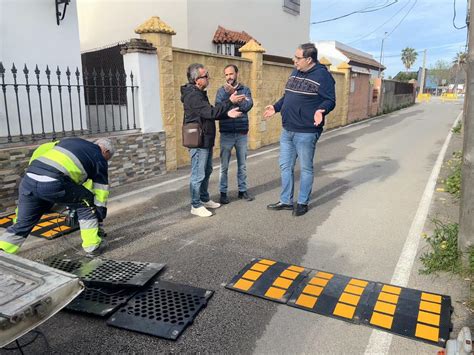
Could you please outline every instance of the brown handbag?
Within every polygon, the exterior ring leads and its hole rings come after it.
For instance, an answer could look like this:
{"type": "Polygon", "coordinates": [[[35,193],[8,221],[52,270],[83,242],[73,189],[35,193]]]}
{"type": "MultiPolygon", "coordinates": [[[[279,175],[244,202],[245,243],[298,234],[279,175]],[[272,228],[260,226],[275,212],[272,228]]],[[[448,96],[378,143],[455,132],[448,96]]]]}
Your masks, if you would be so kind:
{"type": "Polygon", "coordinates": [[[196,122],[184,123],[182,127],[182,143],[184,147],[191,148],[198,148],[202,146],[203,142],[203,130],[200,121],[196,122]]]}

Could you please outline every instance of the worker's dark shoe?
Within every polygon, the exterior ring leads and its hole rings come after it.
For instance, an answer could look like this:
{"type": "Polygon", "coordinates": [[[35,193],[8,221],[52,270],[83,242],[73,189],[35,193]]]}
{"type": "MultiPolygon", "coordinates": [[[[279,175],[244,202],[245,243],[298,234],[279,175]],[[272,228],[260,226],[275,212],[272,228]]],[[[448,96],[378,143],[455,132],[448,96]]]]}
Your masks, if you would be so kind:
{"type": "Polygon", "coordinates": [[[108,245],[108,243],[106,239],[102,239],[101,243],[97,246],[93,247],[89,247],[84,249],[88,257],[96,257],[100,255],[107,249],[108,245]]]}
{"type": "Polygon", "coordinates": [[[102,227],[99,227],[98,234],[101,239],[105,238],[107,237],[107,233],[105,231],[102,227]]]}
{"type": "Polygon", "coordinates": [[[249,195],[247,191],[239,191],[238,196],[239,199],[244,199],[248,201],[253,201],[255,198],[253,196],[249,195]]]}
{"type": "Polygon", "coordinates": [[[280,202],[276,203],[267,205],[267,209],[272,210],[293,210],[293,205],[288,204],[284,204],[280,202]]]}
{"type": "Polygon", "coordinates": [[[308,205],[302,204],[297,204],[293,211],[293,215],[296,216],[301,216],[307,213],[308,211],[308,205]]]}
{"type": "Polygon", "coordinates": [[[229,197],[228,199],[227,193],[222,193],[221,191],[220,196],[220,200],[218,201],[222,204],[229,204],[230,202],[229,197]]]}

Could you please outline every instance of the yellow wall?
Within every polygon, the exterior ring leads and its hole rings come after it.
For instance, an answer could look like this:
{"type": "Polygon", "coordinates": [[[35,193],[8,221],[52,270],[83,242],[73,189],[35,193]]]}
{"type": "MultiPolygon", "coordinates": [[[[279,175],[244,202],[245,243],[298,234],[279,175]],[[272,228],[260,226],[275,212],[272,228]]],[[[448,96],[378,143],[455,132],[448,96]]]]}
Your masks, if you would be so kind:
{"type": "Polygon", "coordinates": [[[329,129],[341,126],[344,124],[344,100],[343,100],[345,89],[344,83],[345,77],[343,73],[331,71],[331,73],[336,82],[336,106],[334,110],[326,117],[325,129],[329,129]]]}

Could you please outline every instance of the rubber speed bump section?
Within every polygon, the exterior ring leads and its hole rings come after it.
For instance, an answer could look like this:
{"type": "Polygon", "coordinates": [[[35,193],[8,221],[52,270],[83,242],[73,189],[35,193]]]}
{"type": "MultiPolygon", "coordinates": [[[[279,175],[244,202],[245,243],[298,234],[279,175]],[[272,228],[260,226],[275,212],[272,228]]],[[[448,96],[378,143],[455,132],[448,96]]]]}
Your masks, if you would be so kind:
{"type": "Polygon", "coordinates": [[[162,281],[157,281],[151,286],[135,295],[129,302],[112,315],[107,322],[107,324],[113,326],[168,339],[175,340],[180,336],[187,326],[191,324],[201,310],[206,306],[208,301],[213,296],[213,291],[162,281]]]}
{"type": "Polygon", "coordinates": [[[134,287],[143,286],[162,270],[166,264],[149,263],[145,262],[124,261],[120,261],[101,259],[93,259],[72,272],[78,275],[87,286],[104,287],[134,287]]]}
{"type": "Polygon", "coordinates": [[[369,299],[367,307],[362,317],[364,323],[387,331],[393,333],[432,344],[444,347],[448,339],[452,326],[450,321],[451,311],[451,300],[449,296],[439,295],[391,285],[381,284],[377,284],[369,299]]]}
{"type": "Polygon", "coordinates": [[[16,216],[16,214],[8,214],[0,216],[0,227],[4,228],[8,228],[9,226],[13,224],[13,221],[16,216]]]}
{"type": "Polygon", "coordinates": [[[54,256],[44,260],[44,264],[57,269],[67,272],[72,273],[76,270],[80,268],[83,264],[87,263],[91,260],[87,258],[79,258],[75,259],[65,258],[54,256]]]}
{"type": "Polygon", "coordinates": [[[95,315],[103,317],[109,315],[121,306],[125,304],[128,300],[136,294],[137,290],[130,288],[123,288],[119,289],[115,288],[100,288],[96,289],[92,288],[86,288],[83,292],[67,305],[66,309],[73,311],[95,315]]]}
{"type": "Polygon", "coordinates": [[[309,272],[309,270],[299,266],[278,262],[268,259],[259,259],[254,260],[243,268],[226,286],[226,288],[255,296],[264,298],[281,303],[286,303],[292,293],[309,272]]]}
{"type": "Polygon", "coordinates": [[[351,322],[358,323],[361,315],[368,300],[370,291],[375,285],[367,281],[348,277],[316,270],[311,272],[299,285],[289,300],[288,305],[327,316],[339,318],[351,322]]]}

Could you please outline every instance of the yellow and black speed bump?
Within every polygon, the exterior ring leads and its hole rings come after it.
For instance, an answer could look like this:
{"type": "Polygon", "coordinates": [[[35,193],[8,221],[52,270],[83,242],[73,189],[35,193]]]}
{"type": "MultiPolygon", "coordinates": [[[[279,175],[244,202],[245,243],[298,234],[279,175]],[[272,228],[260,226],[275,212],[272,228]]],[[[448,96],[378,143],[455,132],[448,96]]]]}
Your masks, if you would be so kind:
{"type": "Polygon", "coordinates": [[[235,277],[231,281],[226,287],[233,290],[264,298],[281,303],[286,303],[298,284],[302,281],[309,272],[309,270],[302,267],[266,259],[259,258],[254,260],[249,264],[235,277]]]}
{"type": "Polygon", "coordinates": [[[327,316],[339,318],[349,322],[359,323],[362,315],[363,315],[370,295],[375,285],[375,284],[368,281],[320,271],[312,271],[311,274],[300,283],[290,298],[288,305],[306,310],[327,316]]]}
{"type": "MultiPolygon", "coordinates": [[[[80,228],[77,226],[69,226],[66,220],[66,216],[63,214],[55,212],[51,212],[53,213],[44,214],[39,221],[32,230],[31,235],[47,239],[53,239],[75,231],[80,228]]],[[[15,214],[11,214],[0,217],[0,227],[6,228],[13,224],[13,222],[16,216],[15,214]]]]}
{"type": "Polygon", "coordinates": [[[255,259],[244,268],[226,287],[230,289],[273,300],[296,308],[358,324],[363,324],[413,339],[444,347],[452,329],[451,318],[452,309],[450,297],[397,286],[373,282],[331,273],[278,262],[266,259],[255,259]]]}

